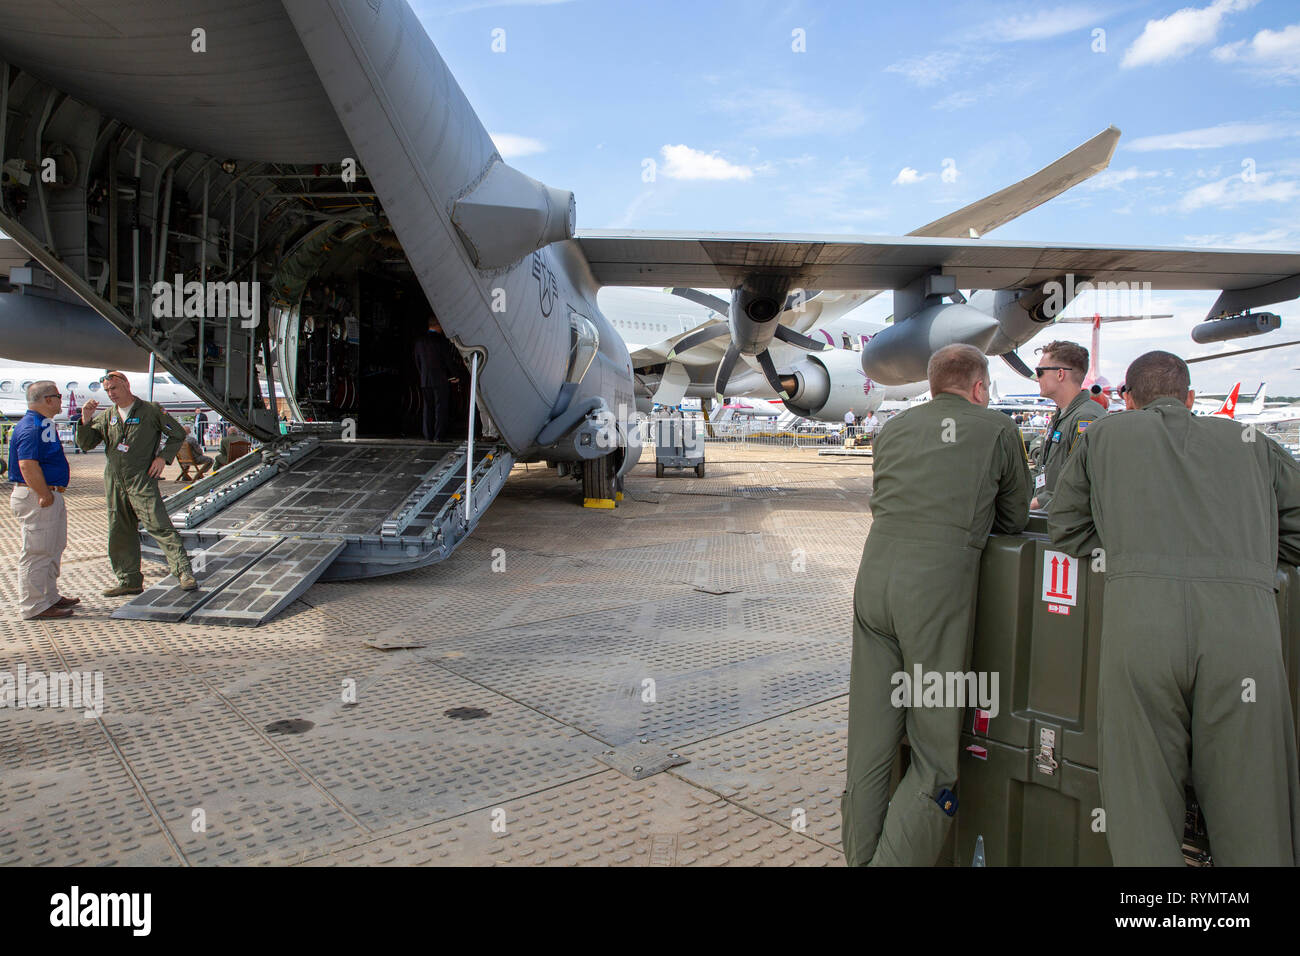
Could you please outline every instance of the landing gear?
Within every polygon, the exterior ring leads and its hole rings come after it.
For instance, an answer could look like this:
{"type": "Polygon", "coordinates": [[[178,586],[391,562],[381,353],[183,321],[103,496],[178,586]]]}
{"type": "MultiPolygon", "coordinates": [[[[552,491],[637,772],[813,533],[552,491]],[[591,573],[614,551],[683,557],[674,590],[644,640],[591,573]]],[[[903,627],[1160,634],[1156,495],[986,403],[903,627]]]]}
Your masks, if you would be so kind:
{"type": "Polygon", "coordinates": [[[582,466],[584,507],[612,509],[616,507],[616,496],[622,497],[617,487],[618,483],[613,455],[606,455],[599,458],[585,461],[582,466]]]}

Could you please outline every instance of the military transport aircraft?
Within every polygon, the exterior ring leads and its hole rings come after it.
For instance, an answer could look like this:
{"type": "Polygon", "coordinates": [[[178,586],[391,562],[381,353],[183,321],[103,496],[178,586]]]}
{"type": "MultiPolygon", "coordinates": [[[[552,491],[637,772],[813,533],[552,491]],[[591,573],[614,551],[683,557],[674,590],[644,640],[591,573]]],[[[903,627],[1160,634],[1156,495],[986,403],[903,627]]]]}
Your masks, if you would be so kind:
{"type": "MultiPolygon", "coordinates": [[[[93,6],[2,1],[0,226],[34,261],[215,409],[273,446],[238,470],[224,469],[168,503],[182,532],[242,581],[265,563],[290,560],[335,578],[387,573],[442,559],[472,529],[516,460],[544,460],[581,479],[585,503],[611,508],[640,451],[635,441],[636,383],[631,355],[596,303],[599,288],[610,285],[730,289],[724,328],[701,331],[729,342],[714,383],[719,393],[741,356],[752,359],[791,412],[810,416],[869,379],[886,386],[920,382],[932,351],[951,342],[970,342],[991,355],[1010,355],[1056,316],[1084,281],[1150,283],[1153,289],[1220,289],[1209,319],[1219,322],[1300,294],[1300,257],[1293,253],[1144,248],[1074,243],[999,242],[933,226],[906,237],[577,230],[575,194],[536,182],[505,162],[411,8],[402,0],[253,0],[233,6],[214,0],[103,0],[93,6]],[[465,362],[455,377],[466,412],[462,441],[442,446],[329,441],[327,435],[279,435],[276,398],[263,401],[258,374],[279,376],[293,418],[340,421],[345,440],[400,435],[412,344],[434,312],[465,362]],[[786,322],[791,310],[817,292],[892,290],[894,323],[865,342],[855,367],[817,364],[822,347],[786,322]],[[808,357],[779,370],[769,349],[775,341],[797,347],[808,357]]],[[[232,620],[231,603],[216,601],[178,613],[202,620],[232,620]]],[[[175,614],[175,604],[145,596],[143,613],[175,614]]]]}

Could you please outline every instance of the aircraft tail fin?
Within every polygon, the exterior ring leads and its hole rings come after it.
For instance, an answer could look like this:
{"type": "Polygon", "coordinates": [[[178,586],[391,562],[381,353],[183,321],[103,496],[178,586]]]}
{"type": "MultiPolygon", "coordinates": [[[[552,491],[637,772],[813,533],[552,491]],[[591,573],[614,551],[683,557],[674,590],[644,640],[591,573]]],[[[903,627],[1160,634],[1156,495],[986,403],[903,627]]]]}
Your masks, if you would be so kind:
{"type": "Polygon", "coordinates": [[[1218,410],[1212,413],[1212,415],[1235,419],[1235,414],[1240,392],[1241,383],[1237,382],[1218,410]]]}
{"type": "Polygon", "coordinates": [[[1261,414],[1265,409],[1267,382],[1262,382],[1257,391],[1252,398],[1245,411],[1251,414],[1261,414]]]}

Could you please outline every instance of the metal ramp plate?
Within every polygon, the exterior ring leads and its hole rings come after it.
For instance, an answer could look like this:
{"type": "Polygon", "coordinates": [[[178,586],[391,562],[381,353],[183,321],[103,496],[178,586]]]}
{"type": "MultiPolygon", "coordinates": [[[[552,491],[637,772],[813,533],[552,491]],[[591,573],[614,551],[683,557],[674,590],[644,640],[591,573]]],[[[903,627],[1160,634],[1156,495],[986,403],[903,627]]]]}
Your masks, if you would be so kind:
{"type": "Polygon", "coordinates": [[[199,589],[192,591],[181,591],[174,575],[169,575],[137,597],[114,611],[112,617],[118,619],[165,621],[181,621],[283,540],[279,537],[249,537],[229,536],[200,553],[190,553],[199,589]]]}
{"type": "Polygon", "coordinates": [[[215,624],[255,626],[275,616],[308,589],[345,547],[343,539],[302,539],[290,537],[279,540],[276,546],[190,614],[190,621],[215,624]]]}

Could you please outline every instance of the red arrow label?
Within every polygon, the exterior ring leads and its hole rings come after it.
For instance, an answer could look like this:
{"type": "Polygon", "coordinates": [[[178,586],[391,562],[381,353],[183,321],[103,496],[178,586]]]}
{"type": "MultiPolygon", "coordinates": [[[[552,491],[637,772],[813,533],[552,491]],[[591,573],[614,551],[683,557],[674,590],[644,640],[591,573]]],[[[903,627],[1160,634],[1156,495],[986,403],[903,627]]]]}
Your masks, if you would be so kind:
{"type": "Polygon", "coordinates": [[[1070,558],[1060,558],[1059,563],[1059,569],[1062,579],[1062,584],[1059,591],[1057,586],[1058,570],[1058,559],[1054,556],[1051,560],[1051,586],[1047,593],[1051,596],[1063,598],[1072,598],[1069,584],[1070,576],[1070,558]]]}

